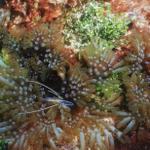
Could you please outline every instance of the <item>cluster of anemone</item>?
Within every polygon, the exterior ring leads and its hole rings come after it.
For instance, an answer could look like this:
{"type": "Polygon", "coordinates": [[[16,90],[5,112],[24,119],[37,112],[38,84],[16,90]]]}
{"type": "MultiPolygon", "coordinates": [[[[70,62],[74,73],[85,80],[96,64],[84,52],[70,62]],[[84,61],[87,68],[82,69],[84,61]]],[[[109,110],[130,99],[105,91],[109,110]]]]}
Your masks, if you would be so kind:
{"type": "Polygon", "coordinates": [[[52,70],[56,70],[61,67],[62,62],[62,58],[60,54],[51,47],[49,45],[51,39],[50,35],[50,31],[46,24],[44,25],[37,28],[36,28],[31,32],[26,32],[24,36],[18,35],[17,34],[17,38],[13,33],[9,32],[7,32],[2,40],[3,45],[3,49],[5,49],[9,52],[7,53],[12,53],[15,55],[20,67],[27,68],[28,68],[29,72],[28,73],[30,77],[35,78],[40,78],[42,81],[44,77],[44,73],[46,77],[46,75],[51,73],[52,70]]]}
{"type": "MultiPolygon", "coordinates": [[[[120,57],[117,52],[110,48],[106,49],[98,47],[90,47],[77,53],[72,53],[77,62],[73,65],[69,60],[64,57],[63,51],[56,49],[51,45],[52,41],[51,29],[49,25],[45,24],[41,24],[31,31],[26,29],[22,34],[18,34],[10,30],[0,30],[0,41],[1,45],[0,58],[0,88],[1,92],[0,97],[0,140],[8,143],[8,147],[13,150],[20,149],[24,150],[29,149],[45,150],[43,149],[58,150],[87,150],[114,150],[116,142],[121,143],[126,142],[127,137],[131,131],[136,131],[142,127],[149,130],[150,122],[150,109],[149,74],[149,70],[145,70],[145,57],[150,56],[145,54],[145,48],[143,43],[139,41],[129,41],[132,45],[133,50],[126,56],[120,57]]],[[[103,34],[108,34],[109,39],[102,35],[101,38],[105,38],[106,42],[110,43],[111,38],[108,31],[108,29],[117,41],[127,29],[119,24],[119,31],[111,31],[112,25],[107,28],[103,34]]],[[[87,11],[91,10],[95,11],[101,16],[104,10],[102,6],[96,6],[97,2],[90,2],[81,7],[87,16],[87,11]]],[[[102,18],[110,25],[107,16],[102,18]]],[[[81,36],[82,42],[86,40],[81,36]]],[[[74,34],[71,29],[70,34],[74,34]]],[[[65,23],[68,27],[68,22],[65,23]]],[[[77,39],[73,42],[78,42],[77,39]]],[[[64,31],[66,30],[64,25],[64,31]]],[[[89,32],[85,29],[87,33],[89,32]]]]}

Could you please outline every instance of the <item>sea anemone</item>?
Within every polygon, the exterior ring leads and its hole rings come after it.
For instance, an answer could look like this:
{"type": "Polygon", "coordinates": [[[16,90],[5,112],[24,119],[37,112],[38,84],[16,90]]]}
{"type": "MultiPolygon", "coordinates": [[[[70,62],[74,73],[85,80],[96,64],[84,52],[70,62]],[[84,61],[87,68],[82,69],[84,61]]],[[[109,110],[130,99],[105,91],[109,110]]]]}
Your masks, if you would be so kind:
{"type": "Polygon", "coordinates": [[[136,38],[131,40],[132,44],[133,48],[134,46],[134,50],[132,50],[131,54],[126,57],[127,64],[128,63],[132,64],[131,65],[130,69],[130,73],[142,71],[144,70],[144,65],[143,67],[144,60],[146,56],[145,51],[145,46],[142,41],[141,39],[140,41],[140,35],[134,31],[132,34],[133,39],[136,35],[136,38]]]}
{"type": "Polygon", "coordinates": [[[124,60],[118,59],[118,57],[114,51],[110,50],[104,50],[90,49],[83,53],[83,58],[85,62],[87,70],[87,72],[91,77],[93,80],[93,82],[101,82],[106,78],[112,73],[126,71],[128,67],[124,64],[124,60]]]}
{"type": "Polygon", "coordinates": [[[94,89],[92,84],[91,83],[90,78],[83,73],[81,72],[79,67],[75,67],[73,70],[73,68],[68,71],[64,80],[63,79],[63,84],[61,90],[63,97],[68,100],[72,100],[80,106],[82,103],[85,104],[92,98],[92,94],[94,94],[94,89]]]}
{"type": "Polygon", "coordinates": [[[149,109],[148,109],[150,105],[150,99],[149,84],[145,79],[145,75],[138,73],[139,74],[134,74],[129,78],[131,79],[127,78],[125,79],[125,83],[127,90],[127,95],[128,105],[129,109],[135,117],[137,122],[140,122],[138,123],[147,127],[149,127],[150,125],[150,119],[149,121],[150,116],[149,116],[150,114],[149,109]]]}

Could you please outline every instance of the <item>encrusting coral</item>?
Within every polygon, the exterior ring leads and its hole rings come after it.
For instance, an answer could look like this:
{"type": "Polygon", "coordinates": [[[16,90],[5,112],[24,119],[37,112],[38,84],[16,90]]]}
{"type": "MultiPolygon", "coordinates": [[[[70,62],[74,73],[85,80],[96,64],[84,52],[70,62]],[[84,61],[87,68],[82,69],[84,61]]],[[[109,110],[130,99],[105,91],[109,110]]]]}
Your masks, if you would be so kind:
{"type": "Polygon", "coordinates": [[[72,7],[76,6],[77,3],[76,0],[26,0],[28,1],[20,0],[7,0],[9,1],[5,1],[3,5],[4,5],[2,11],[8,13],[3,13],[5,14],[3,18],[7,19],[7,26],[11,27],[11,28],[15,26],[15,25],[24,26],[28,28],[33,28],[39,23],[51,22],[52,21],[58,17],[62,15],[63,11],[63,7],[67,6],[72,7]]]}
{"type": "MultiPolygon", "coordinates": [[[[149,133],[150,125],[150,96],[149,53],[147,50],[147,46],[138,31],[132,28],[128,33],[128,27],[129,23],[127,18],[122,18],[123,14],[111,14],[111,7],[109,3],[95,2],[81,2],[72,10],[67,9],[62,17],[66,19],[58,18],[63,20],[63,32],[60,33],[65,42],[61,45],[64,49],[60,49],[54,46],[52,41],[55,40],[52,33],[52,25],[43,23],[37,24],[34,29],[17,26],[13,29],[5,26],[2,21],[0,29],[0,119],[0,149],[4,150],[6,148],[13,150],[26,150],[30,149],[37,150],[109,150],[117,149],[117,145],[127,143],[132,137],[132,133],[142,134],[141,129],[149,133]],[[94,38],[98,41],[102,42],[100,47],[92,42],[94,38]],[[97,21],[101,21],[101,29],[96,25],[97,21]],[[123,48],[127,42],[127,49],[123,48]],[[93,21],[93,19],[96,12],[96,17],[93,21]],[[125,43],[122,45],[122,38],[125,43]],[[74,46],[71,44],[72,38],[74,46]],[[65,47],[66,43],[69,48],[65,47]],[[72,23],[68,22],[68,18],[72,23]],[[97,38],[96,34],[100,35],[97,38]],[[79,17],[77,21],[76,17],[79,17]],[[75,18],[70,17],[75,16],[75,18]]],[[[147,147],[147,142],[143,147],[147,147]]],[[[10,5],[14,4],[9,2],[10,5]]]]}

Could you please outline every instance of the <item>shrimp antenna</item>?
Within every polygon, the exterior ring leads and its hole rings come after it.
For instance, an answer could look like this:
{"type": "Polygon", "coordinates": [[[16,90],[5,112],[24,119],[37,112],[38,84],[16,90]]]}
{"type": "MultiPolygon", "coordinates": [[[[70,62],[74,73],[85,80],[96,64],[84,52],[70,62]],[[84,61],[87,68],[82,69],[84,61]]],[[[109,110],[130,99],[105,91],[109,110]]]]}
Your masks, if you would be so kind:
{"type": "Polygon", "coordinates": [[[30,83],[38,84],[39,85],[46,88],[47,90],[48,88],[48,91],[52,94],[53,94],[59,98],[59,99],[63,99],[56,91],[49,87],[45,85],[44,84],[37,81],[27,81],[30,83]]]}
{"type": "Polygon", "coordinates": [[[45,108],[32,111],[28,112],[23,112],[19,113],[19,115],[30,114],[40,112],[48,109],[53,107],[58,106],[58,104],[54,104],[56,105],[53,105],[46,107],[45,108]]]}

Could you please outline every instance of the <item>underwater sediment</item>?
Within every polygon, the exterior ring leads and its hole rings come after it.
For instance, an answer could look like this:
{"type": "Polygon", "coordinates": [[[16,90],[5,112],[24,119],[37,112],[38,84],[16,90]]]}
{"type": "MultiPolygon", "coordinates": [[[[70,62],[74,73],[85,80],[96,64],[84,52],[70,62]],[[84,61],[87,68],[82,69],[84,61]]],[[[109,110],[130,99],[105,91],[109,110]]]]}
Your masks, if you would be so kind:
{"type": "Polygon", "coordinates": [[[115,4],[119,1],[90,1],[86,0],[80,1],[70,0],[66,1],[62,0],[51,1],[35,0],[19,1],[11,0],[1,4],[0,29],[0,150],[4,150],[8,149],[13,150],[133,150],[150,149],[150,54],[148,16],[149,9],[147,1],[143,1],[143,5],[139,6],[135,0],[135,5],[127,5],[126,1],[121,3],[115,4]],[[142,13],[140,18],[137,14],[142,13]]]}

